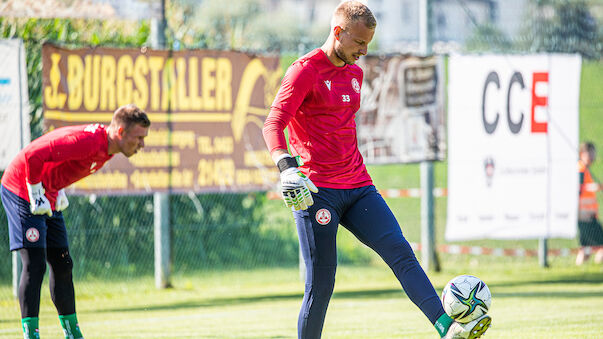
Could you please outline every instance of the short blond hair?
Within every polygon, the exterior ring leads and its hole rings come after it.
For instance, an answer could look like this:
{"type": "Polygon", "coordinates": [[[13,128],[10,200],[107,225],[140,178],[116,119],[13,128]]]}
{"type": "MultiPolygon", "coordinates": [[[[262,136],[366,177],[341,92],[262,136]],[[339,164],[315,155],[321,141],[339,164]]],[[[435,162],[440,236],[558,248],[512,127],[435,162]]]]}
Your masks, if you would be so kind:
{"type": "Polygon", "coordinates": [[[333,14],[331,24],[332,28],[339,25],[347,26],[347,25],[358,21],[362,21],[368,29],[374,29],[377,23],[373,14],[369,8],[363,3],[359,1],[352,0],[348,1],[344,1],[338,5],[333,14]]]}
{"type": "Polygon", "coordinates": [[[129,130],[135,123],[145,128],[150,126],[150,121],[146,113],[140,108],[133,104],[129,104],[120,107],[115,111],[111,121],[111,125],[118,126],[122,126],[125,130],[129,130]]]}

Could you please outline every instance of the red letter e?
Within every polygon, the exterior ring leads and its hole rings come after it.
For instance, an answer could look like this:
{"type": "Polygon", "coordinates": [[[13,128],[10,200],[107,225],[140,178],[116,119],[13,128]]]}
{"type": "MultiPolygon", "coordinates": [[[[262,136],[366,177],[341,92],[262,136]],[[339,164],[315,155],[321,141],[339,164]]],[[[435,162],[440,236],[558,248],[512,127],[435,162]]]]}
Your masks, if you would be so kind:
{"type": "Polygon", "coordinates": [[[547,133],[548,122],[536,122],[535,117],[535,108],[538,106],[546,107],[548,104],[548,96],[536,96],[536,87],[538,82],[543,82],[547,83],[548,88],[548,80],[549,76],[548,72],[533,72],[532,91],[531,116],[531,133],[547,133]]]}

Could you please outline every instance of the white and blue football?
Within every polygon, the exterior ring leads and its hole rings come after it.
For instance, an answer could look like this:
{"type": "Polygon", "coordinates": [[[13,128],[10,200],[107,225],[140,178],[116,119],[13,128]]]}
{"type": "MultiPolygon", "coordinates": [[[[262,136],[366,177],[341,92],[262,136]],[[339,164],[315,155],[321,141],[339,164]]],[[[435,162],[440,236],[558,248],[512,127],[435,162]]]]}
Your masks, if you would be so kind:
{"type": "Polygon", "coordinates": [[[480,279],[471,275],[461,275],[450,280],[444,288],[442,294],[442,301],[445,312],[456,321],[460,323],[467,323],[485,314],[489,311],[491,304],[491,293],[487,285],[480,279]]]}

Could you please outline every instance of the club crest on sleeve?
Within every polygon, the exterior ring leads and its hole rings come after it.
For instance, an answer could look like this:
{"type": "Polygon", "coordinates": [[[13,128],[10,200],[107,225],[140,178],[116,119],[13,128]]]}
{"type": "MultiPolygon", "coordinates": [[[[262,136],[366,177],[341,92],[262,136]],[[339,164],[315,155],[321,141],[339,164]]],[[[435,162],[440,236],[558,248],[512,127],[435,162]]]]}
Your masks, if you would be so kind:
{"type": "Polygon", "coordinates": [[[331,220],[331,214],[328,209],[322,208],[316,212],[315,218],[317,222],[321,225],[327,225],[331,220]]]}
{"type": "Polygon", "coordinates": [[[32,227],[32,228],[27,229],[26,233],[25,234],[26,238],[28,241],[33,243],[38,241],[39,239],[39,231],[35,228],[32,227]]]}
{"type": "Polygon", "coordinates": [[[360,85],[357,79],[355,78],[354,77],[351,81],[352,86],[354,90],[356,93],[360,93],[360,85]]]}

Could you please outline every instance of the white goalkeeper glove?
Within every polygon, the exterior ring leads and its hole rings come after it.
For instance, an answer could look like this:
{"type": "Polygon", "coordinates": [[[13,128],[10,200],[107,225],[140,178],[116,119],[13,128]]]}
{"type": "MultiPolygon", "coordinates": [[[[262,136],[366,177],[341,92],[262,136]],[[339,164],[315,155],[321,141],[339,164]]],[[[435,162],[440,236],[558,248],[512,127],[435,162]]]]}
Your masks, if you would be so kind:
{"type": "Polygon", "coordinates": [[[58,191],[58,197],[57,195],[55,206],[55,210],[58,212],[65,210],[69,205],[69,202],[63,188],[58,191]]]}
{"type": "Polygon", "coordinates": [[[52,216],[52,212],[51,207],[49,200],[45,197],[45,190],[41,182],[36,184],[32,184],[26,183],[27,187],[30,204],[31,213],[35,215],[40,215],[47,214],[48,216],[52,216]]]}
{"type": "Polygon", "coordinates": [[[287,154],[285,154],[277,162],[280,172],[282,194],[284,201],[287,207],[291,207],[294,211],[301,210],[305,210],[314,203],[312,196],[310,192],[317,193],[318,189],[297,167],[297,163],[294,158],[287,154]]]}
{"type": "Polygon", "coordinates": [[[292,207],[293,210],[305,210],[314,204],[314,202],[310,191],[316,193],[318,192],[318,188],[314,185],[310,179],[306,177],[303,173],[296,168],[289,168],[281,173],[281,182],[283,198],[287,207],[292,207]]]}

